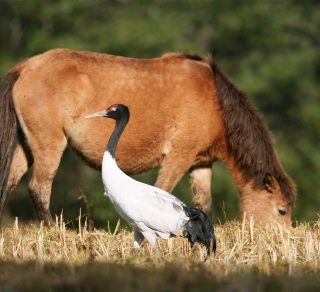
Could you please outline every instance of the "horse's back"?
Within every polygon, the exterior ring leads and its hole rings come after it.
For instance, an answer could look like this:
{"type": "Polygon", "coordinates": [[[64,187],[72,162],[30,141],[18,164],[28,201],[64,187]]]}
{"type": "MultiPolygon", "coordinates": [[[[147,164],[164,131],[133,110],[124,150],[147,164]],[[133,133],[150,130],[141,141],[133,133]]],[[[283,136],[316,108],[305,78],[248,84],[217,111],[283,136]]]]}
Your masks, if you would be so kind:
{"type": "Polygon", "coordinates": [[[14,100],[19,120],[28,132],[42,132],[53,135],[64,133],[70,145],[95,166],[99,166],[106,140],[113,126],[111,122],[102,119],[94,121],[83,120],[83,116],[103,109],[114,103],[123,103],[129,106],[132,118],[119,145],[119,161],[129,173],[145,169],[135,169],[139,165],[148,164],[148,168],[158,166],[166,151],[174,146],[182,149],[197,148],[199,152],[208,148],[221,124],[218,105],[215,98],[215,88],[211,70],[206,63],[183,54],[167,54],[160,58],[148,59],[138,59],[87,52],[82,52],[65,49],[55,49],[29,59],[19,65],[20,77],[14,88],[14,100]],[[133,154],[134,158],[128,160],[128,155],[133,154]],[[172,141],[169,147],[167,141],[172,141]]]}

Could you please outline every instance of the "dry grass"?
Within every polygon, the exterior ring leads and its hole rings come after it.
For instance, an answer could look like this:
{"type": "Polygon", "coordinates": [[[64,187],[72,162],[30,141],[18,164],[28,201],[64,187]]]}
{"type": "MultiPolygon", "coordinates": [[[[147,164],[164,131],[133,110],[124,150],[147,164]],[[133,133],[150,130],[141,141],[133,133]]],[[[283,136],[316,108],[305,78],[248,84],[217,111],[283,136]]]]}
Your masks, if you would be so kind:
{"type": "Polygon", "coordinates": [[[36,225],[19,226],[18,220],[12,226],[2,229],[0,236],[0,269],[5,272],[0,273],[0,282],[10,287],[21,288],[21,282],[24,288],[33,290],[37,287],[76,287],[94,287],[99,290],[116,284],[125,290],[150,288],[158,290],[193,288],[226,287],[232,288],[235,283],[246,283],[248,290],[258,279],[267,285],[278,283],[278,288],[284,287],[295,291],[298,287],[305,288],[320,287],[320,282],[315,280],[320,270],[320,222],[298,224],[296,228],[288,229],[275,225],[263,226],[254,224],[253,221],[233,222],[216,226],[217,244],[217,255],[211,255],[204,263],[205,251],[203,247],[196,245],[191,249],[187,241],[181,238],[173,238],[168,241],[159,239],[160,255],[146,243],[137,256],[133,249],[133,233],[118,227],[113,231],[96,230],[89,232],[87,226],[79,224],[78,230],[67,229],[61,218],[56,220],[56,224],[50,228],[36,225]]]}

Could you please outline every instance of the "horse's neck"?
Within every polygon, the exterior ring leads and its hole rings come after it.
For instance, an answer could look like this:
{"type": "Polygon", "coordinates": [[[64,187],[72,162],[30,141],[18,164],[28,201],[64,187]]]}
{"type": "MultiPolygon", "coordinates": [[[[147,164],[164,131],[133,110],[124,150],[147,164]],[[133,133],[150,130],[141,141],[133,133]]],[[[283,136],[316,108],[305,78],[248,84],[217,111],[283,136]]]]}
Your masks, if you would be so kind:
{"type": "Polygon", "coordinates": [[[228,156],[222,159],[222,160],[229,170],[230,171],[237,188],[240,193],[241,194],[245,192],[248,188],[248,182],[246,182],[244,178],[244,174],[242,170],[236,165],[236,161],[234,156],[230,155],[228,155],[228,156]]]}

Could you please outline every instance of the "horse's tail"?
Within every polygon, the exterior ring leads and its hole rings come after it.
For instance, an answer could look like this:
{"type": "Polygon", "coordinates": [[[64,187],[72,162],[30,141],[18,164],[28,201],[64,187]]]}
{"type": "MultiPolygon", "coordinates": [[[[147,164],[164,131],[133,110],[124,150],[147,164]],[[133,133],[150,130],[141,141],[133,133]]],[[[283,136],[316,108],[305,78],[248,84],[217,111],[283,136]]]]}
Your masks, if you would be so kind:
{"type": "Polygon", "coordinates": [[[9,175],[10,167],[13,156],[14,151],[16,147],[18,138],[18,132],[19,126],[13,102],[12,91],[14,85],[20,74],[18,71],[11,71],[3,79],[0,84],[0,117],[1,121],[0,132],[0,218],[1,218],[3,209],[7,198],[7,183],[9,175]]]}

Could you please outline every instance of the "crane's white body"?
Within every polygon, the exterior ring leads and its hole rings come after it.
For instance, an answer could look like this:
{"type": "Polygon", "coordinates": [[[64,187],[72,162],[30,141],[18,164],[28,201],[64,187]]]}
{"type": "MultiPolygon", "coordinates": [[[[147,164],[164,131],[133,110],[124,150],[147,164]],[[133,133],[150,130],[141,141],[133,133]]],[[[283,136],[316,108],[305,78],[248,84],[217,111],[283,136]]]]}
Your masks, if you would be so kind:
{"type": "Polygon", "coordinates": [[[116,126],[110,137],[103,157],[102,166],[102,177],[106,194],[122,217],[133,226],[134,232],[134,248],[139,250],[141,241],[146,238],[153,247],[157,248],[156,236],[159,236],[163,238],[168,239],[170,235],[185,236],[192,245],[196,242],[201,242],[206,246],[208,251],[212,242],[213,251],[215,250],[216,242],[213,227],[209,218],[200,210],[196,208],[190,208],[178,199],[169,193],[158,188],[136,181],[124,173],[117,165],[115,158],[116,147],[125,127],[129,120],[130,114],[127,106],[120,104],[114,104],[104,111],[85,116],[87,118],[107,117],[116,120],[116,126]]]}
{"type": "Polygon", "coordinates": [[[171,194],[160,189],[137,181],[126,175],[117,165],[116,161],[108,151],[105,151],[102,163],[102,177],[106,194],[109,198],[119,213],[127,222],[133,226],[134,232],[134,248],[138,249],[143,238],[146,238],[153,247],[156,247],[156,237],[159,236],[162,238],[168,239],[170,235],[182,236],[185,224],[189,219],[184,210],[185,204],[171,194]]]}

